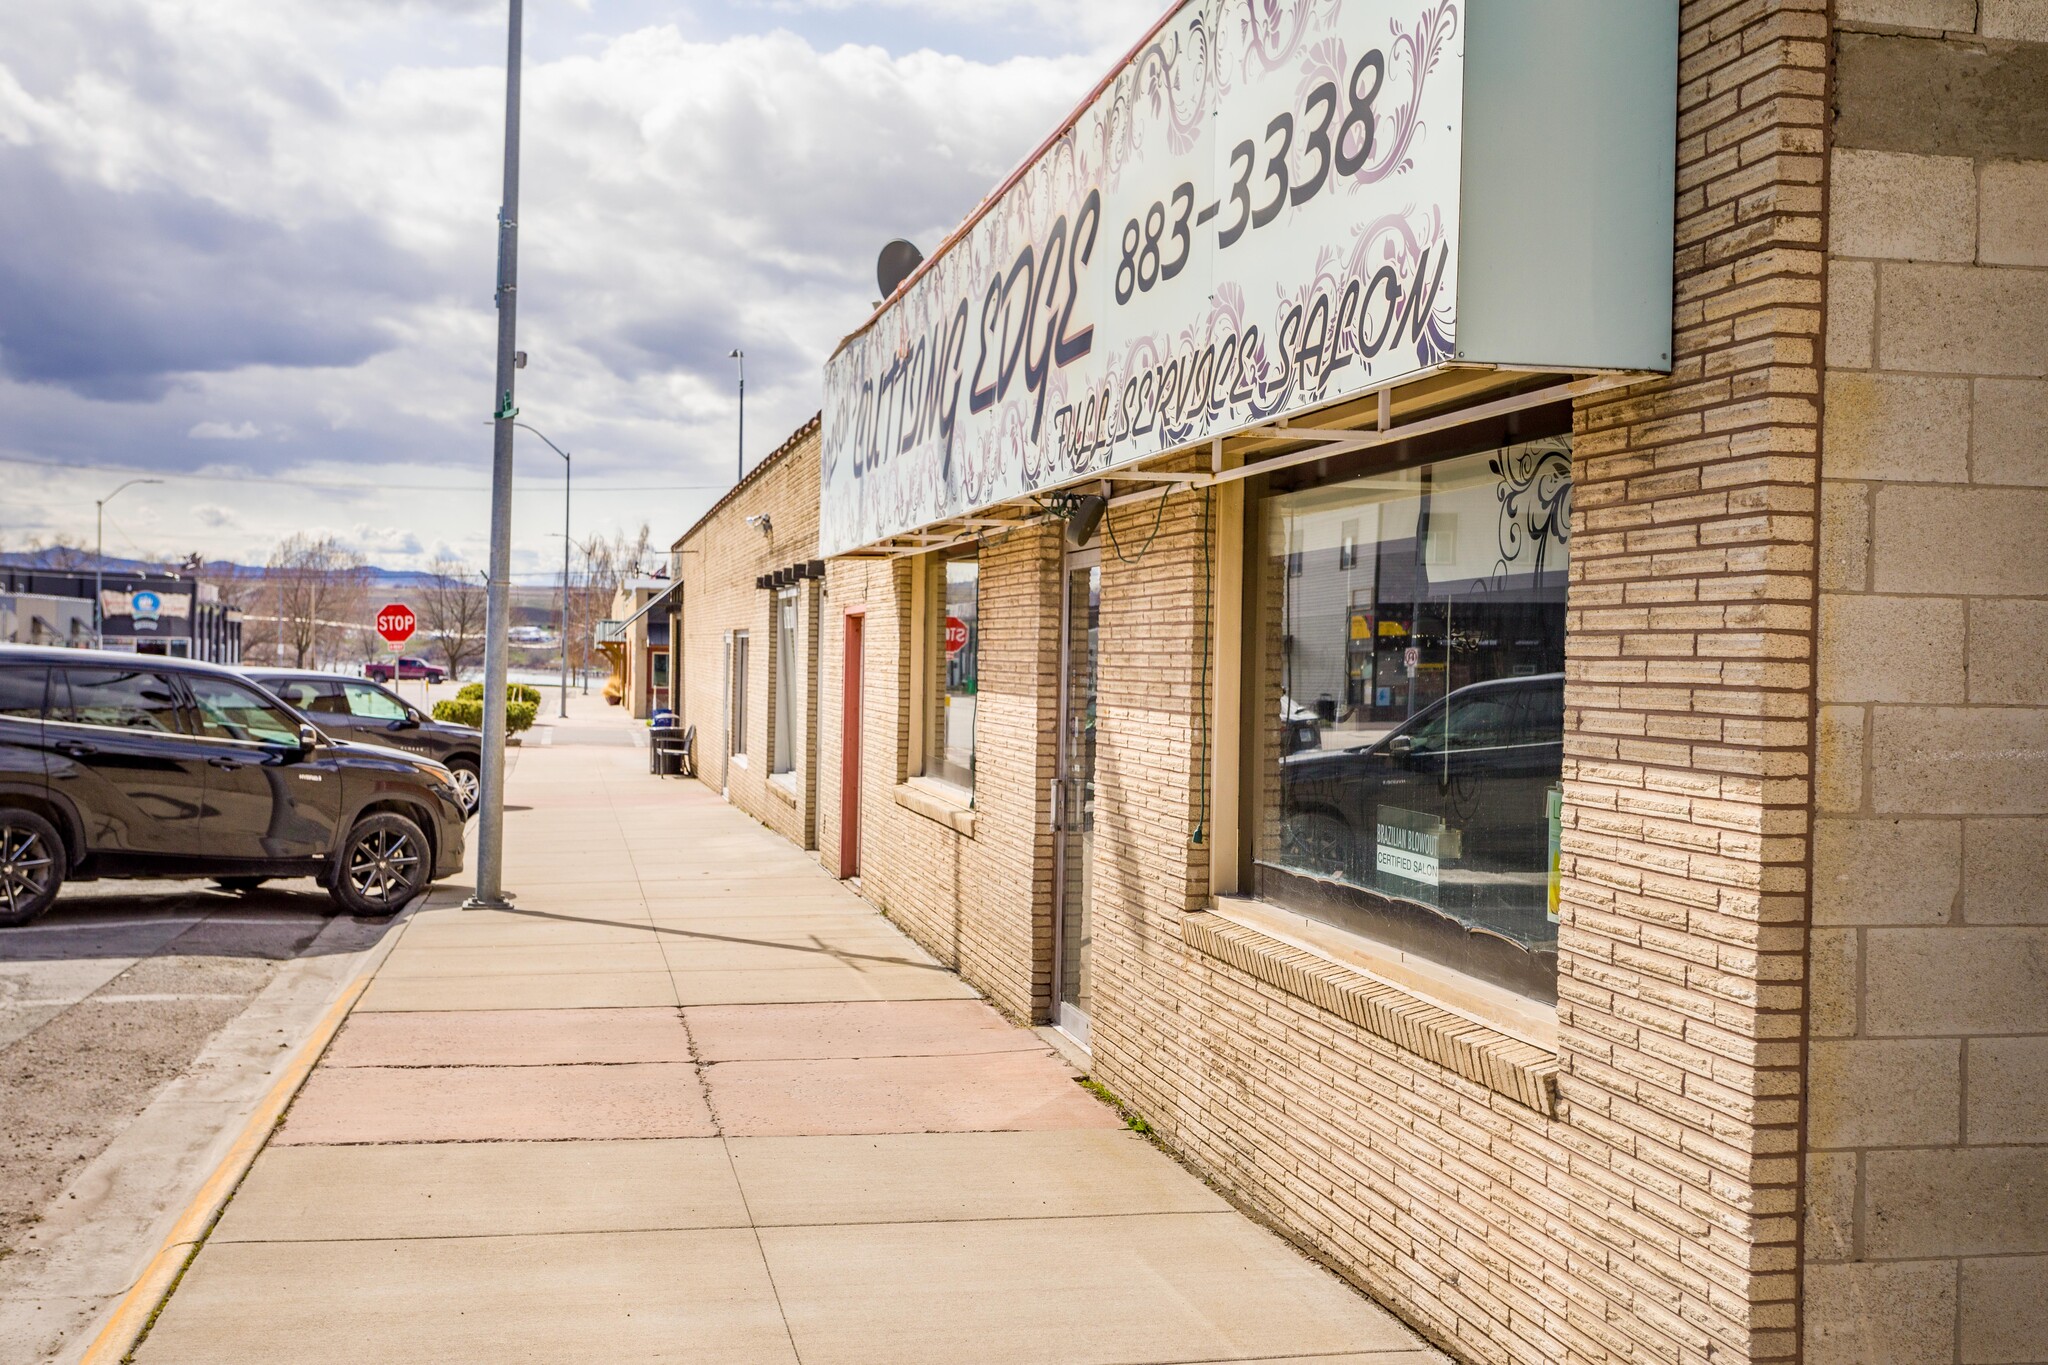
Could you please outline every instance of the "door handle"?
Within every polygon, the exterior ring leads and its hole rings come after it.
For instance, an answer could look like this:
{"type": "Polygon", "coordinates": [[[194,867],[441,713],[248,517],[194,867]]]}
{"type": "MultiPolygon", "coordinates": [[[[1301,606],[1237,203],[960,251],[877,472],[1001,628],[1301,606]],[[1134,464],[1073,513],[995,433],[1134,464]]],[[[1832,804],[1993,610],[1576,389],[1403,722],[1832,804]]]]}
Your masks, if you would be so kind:
{"type": "Polygon", "coordinates": [[[96,746],[83,742],[74,741],[57,744],[56,749],[67,756],[75,759],[88,757],[98,752],[96,746]]]}
{"type": "Polygon", "coordinates": [[[1062,798],[1063,782],[1061,778],[1055,777],[1050,780],[1049,793],[1050,831],[1057,833],[1063,831],[1062,814],[1062,798]]]}
{"type": "Polygon", "coordinates": [[[206,760],[209,766],[228,771],[233,771],[249,765],[244,761],[230,756],[214,756],[206,760]]]}

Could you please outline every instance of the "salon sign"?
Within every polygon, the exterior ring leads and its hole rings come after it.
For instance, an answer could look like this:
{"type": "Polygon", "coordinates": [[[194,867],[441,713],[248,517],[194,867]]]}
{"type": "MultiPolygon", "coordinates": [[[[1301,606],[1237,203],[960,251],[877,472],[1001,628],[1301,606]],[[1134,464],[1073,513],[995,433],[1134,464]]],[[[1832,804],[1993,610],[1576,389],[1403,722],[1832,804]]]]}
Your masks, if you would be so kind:
{"type": "Polygon", "coordinates": [[[1441,361],[1454,347],[1462,12],[1456,0],[1289,0],[1251,5],[1191,0],[1164,23],[1082,112],[884,312],[834,356],[826,370],[823,539],[827,553],[1383,383],[1441,361]]]}
{"type": "Polygon", "coordinates": [[[1676,22],[1668,7],[1565,0],[1534,6],[1491,0],[1190,0],[1169,15],[1081,109],[826,364],[819,537],[828,556],[1151,455],[1335,402],[1451,361],[1503,362],[1522,368],[1669,368],[1676,22]]]}

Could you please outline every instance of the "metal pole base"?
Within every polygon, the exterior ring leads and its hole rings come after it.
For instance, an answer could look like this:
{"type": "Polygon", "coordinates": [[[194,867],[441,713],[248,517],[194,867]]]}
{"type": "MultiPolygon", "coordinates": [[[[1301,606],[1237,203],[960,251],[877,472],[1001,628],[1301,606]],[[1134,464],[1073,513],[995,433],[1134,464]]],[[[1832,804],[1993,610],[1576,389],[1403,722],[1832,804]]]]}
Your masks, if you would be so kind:
{"type": "Polygon", "coordinates": [[[495,898],[472,896],[463,901],[460,908],[465,911],[474,910],[510,910],[514,908],[513,902],[514,898],[511,893],[502,893],[495,898]]]}

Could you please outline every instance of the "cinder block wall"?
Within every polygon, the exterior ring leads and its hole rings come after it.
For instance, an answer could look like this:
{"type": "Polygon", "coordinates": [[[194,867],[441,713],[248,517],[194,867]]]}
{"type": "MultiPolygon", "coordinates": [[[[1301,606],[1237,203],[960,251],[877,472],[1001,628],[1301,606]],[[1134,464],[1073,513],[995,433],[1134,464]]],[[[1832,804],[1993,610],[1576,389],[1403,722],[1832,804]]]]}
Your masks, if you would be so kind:
{"type": "Polygon", "coordinates": [[[716,791],[723,781],[734,804],[801,848],[814,846],[816,779],[809,741],[815,719],[817,691],[814,679],[817,585],[813,580],[799,586],[795,767],[788,784],[769,782],[774,737],[775,593],[755,586],[759,576],[816,557],[819,510],[819,426],[814,418],[765,462],[735,494],[673,548],[683,583],[682,644],[672,663],[680,723],[696,726],[697,777],[716,791]],[[721,747],[725,714],[724,635],[741,629],[749,633],[747,764],[727,763],[721,747]],[[768,533],[746,524],[747,516],[768,515],[768,533]]]}
{"type": "Polygon", "coordinates": [[[898,802],[897,787],[915,775],[909,771],[910,573],[927,570],[927,556],[893,560],[834,560],[829,566],[820,626],[826,664],[824,756],[821,760],[819,846],[826,867],[838,867],[843,736],[840,725],[846,612],[864,611],[865,653],[861,813],[861,890],[928,949],[1015,1018],[1037,1021],[1049,1008],[1052,849],[1044,834],[1054,758],[1059,614],[1057,528],[1033,528],[990,537],[980,543],[979,664],[973,833],[964,832],[898,802]]]}
{"type": "Polygon", "coordinates": [[[1830,192],[1819,681],[1821,714],[1814,878],[1814,982],[1808,1131],[1807,1358],[1811,1363],[2048,1361],[2048,377],[2048,6],[2004,0],[1840,0],[1830,192]]]}

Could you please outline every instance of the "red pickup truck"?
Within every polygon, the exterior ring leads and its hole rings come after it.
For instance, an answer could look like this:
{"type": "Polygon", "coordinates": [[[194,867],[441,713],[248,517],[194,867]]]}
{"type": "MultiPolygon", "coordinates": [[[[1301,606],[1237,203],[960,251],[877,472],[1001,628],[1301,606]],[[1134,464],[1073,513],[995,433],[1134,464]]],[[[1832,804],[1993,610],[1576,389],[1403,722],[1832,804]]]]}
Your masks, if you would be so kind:
{"type": "Polygon", "coordinates": [[[412,680],[423,679],[433,684],[446,680],[446,670],[417,657],[403,656],[394,661],[371,661],[364,666],[364,676],[374,681],[389,682],[395,679],[412,680]]]}

